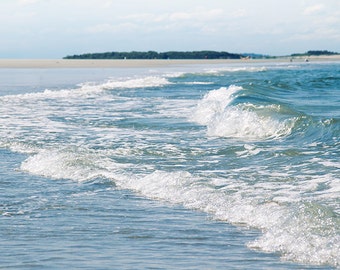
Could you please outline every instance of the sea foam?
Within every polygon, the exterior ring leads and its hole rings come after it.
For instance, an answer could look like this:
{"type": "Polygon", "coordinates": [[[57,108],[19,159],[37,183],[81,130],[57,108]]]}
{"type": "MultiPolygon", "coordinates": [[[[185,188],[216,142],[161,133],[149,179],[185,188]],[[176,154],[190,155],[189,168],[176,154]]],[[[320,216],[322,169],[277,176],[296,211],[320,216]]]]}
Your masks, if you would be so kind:
{"type": "Polygon", "coordinates": [[[43,90],[45,91],[13,95],[9,95],[0,97],[0,102],[7,102],[11,100],[30,100],[48,98],[67,98],[88,97],[92,95],[94,96],[101,92],[106,90],[121,89],[145,88],[156,87],[160,87],[171,83],[166,77],[162,76],[147,76],[143,77],[133,77],[117,79],[111,79],[105,82],[101,83],[97,83],[89,82],[78,84],[76,88],[62,89],[55,90],[47,89],[43,90]]]}
{"type": "MultiPolygon", "coordinates": [[[[305,144],[308,121],[300,121],[300,129],[295,118],[302,107],[287,112],[280,101],[288,99],[286,90],[276,93],[280,97],[275,100],[269,91],[262,95],[258,89],[245,89],[248,85],[217,88],[221,85],[230,85],[227,81],[219,82],[211,88],[208,84],[201,84],[192,73],[188,78],[191,85],[186,85],[181,78],[176,84],[176,77],[158,76],[132,77],[121,79],[111,79],[103,83],[85,83],[71,89],[51,90],[35,93],[0,97],[0,124],[4,127],[0,132],[1,138],[0,146],[30,155],[20,166],[23,171],[53,179],[67,179],[79,182],[96,180],[114,183],[117,188],[131,190],[147,198],[160,200],[205,212],[212,218],[241,226],[255,228],[263,232],[262,236],[247,244],[250,248],[271,252],[279,252],[285,259],[313,264],[339,265],[339,225],[337,200],[339,192],[338,161],[335,153],[338,149],[338,121],[325,120],[319,125],[310,125],[312,139],[305,144]],[[330,142],[316,137],[320,126],[333,127],[335,131],[329,132],[330,142]],[[162,86],[178,84],[170,89],[177,91],[175,98],[169,98],[169,90],[162,86]],[[227,144],[225,139],[210,139],[205,137],[219,137],[236,139],[227,144]],[[155,87],[156,91],[138,91],[149,87],[155,87]],[[204,91],[205,95],[199,101],[196,96],[204,91]],[[292,133],[297,135],[287,138],[292,133]]],[[[310,123],[319,122],[321,115],[310,123]]]]}
{"type": "Polygon", "coordinates": [[[239,139],[252,140],[276,138],[290,134],[294,125],[295,119],[280,120],[267,113],[260,114],[258,109],[264,109],[268,111],[277,109],[272,106],[266,106],[266,107],[255,105],[251,106],[245,103],[234,105],[231,104],[237,96],[244,88],[233,85],[227,88],[223,87],[219,89],[208,92],[198,104],[193,113],[191,120],[207,127],[207,135],[217,137],[226,137],[239,139]],[[257,110],[249,110],[252,106],[257,110]]]}
{"type": "MultiPolygon", "coordinates": [[[[293,212],[290,206],[291,199],[284,203],[275,200],[275,194],[279,187],[272,184],[250,184],[241,180],[213,177],[207,182],[206,177],[183,171],[174,171],[170,172],[157,170],[151,173],[138,175],[129,172],[132,165],[118,163],[111,159],[88,151],[81,151],[74,149],[57,150],[43,150],[32,156],[22,163],[21,169],[36,174],[57,179],[72,179],[76,181],[86,181],[98,178],[106,178],[114,182],[118,188],[132,190],[150,199],[162,200],[171,203],[184,205],[186,208],[199,210],[210,214],[214,219],[229,222],[239,226],[245,226],[257,228],[263,231],[263,236],[247,244],[250,248],[259,249],[270,252],[276,251],[282,253],[284,258],[305,263],[338,265],[339,243],[336,234],[336,219],[332,211],[316,203],[296,203],[297,206],[293,212]],[[217,183],[221,188],[216,188],[217,183]]],[[[280,193],[285,192],[292,194],[291,188],[288,184],[287,187],[280,187],[280,193]]],[[[299,194],[303,189],[302,185],[294,200],[299,202],[299,194]]]]}

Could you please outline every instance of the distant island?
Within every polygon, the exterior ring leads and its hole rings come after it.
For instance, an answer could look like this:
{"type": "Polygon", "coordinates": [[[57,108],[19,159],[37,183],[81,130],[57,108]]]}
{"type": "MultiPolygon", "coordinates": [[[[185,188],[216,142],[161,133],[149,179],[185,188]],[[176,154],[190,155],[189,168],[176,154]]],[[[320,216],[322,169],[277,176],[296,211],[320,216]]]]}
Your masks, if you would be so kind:
{"type": "Polygon", "coordinates": [[[340,54],[336,52],[332,52],[325,50],[311,50],[304,53],[297,53],[291,54],[292,57],[296,57],[303,56],[307,57],[308,56],[327,56],[338,55],[340,54]]]}
{"type": "Polygon", "coordinates": [[[67,56],[62,59],[240,59],[247,56],[240,54],[224,52],[212,51],[173,51],[163,52],[149,51],[145,52],[135,51],[130,52],[115,52],[93,53],[89,53],[77,55],[67,56]]]}
{"type": "MultiPolygon", "coordinates": [[[[116,52],[92,53],[88,53],[63,57],[63,59],[191,59],[256,59],[264,59],[277,58],[278,56],[271,56],[259,54],[251,53],[244,53],[240,54],[236,53],[231,53],[223,51],[216,51],[205,50],[201,51],[172,51],[162,52],[150,51],[144,52],[140,51],[122,52],[116,52]]],[[[338,55],[339,53],[327,51],[328,50],[312,50],[305,53],[296,53],[286,56],[279,56],[281,57],[299,57],[333,55],[338,55]]]]}

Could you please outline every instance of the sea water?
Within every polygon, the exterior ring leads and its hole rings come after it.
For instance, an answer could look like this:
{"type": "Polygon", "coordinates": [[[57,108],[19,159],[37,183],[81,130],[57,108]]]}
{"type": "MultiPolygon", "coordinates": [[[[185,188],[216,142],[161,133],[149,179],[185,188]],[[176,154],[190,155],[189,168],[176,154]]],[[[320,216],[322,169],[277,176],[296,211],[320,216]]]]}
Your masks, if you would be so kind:
{"type": "Polygon", "coordinates": [[[278,63],[254,64],[247,62],[240,64],[171,66],[162,68],[62,69],[0,69],[0,269],[301,269],[334,269],[340,266],[340,202],[340,63],[278,63]]]}

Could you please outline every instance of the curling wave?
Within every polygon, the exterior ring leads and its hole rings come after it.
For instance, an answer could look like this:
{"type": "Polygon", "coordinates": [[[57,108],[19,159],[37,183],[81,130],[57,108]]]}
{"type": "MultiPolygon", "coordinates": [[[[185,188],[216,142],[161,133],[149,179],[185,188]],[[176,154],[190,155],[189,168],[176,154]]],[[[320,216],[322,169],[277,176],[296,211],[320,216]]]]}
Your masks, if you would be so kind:
{"type": "Polygon", "coordinates": [[[225,137],[249,140],[266,139],[277,138],[289,135],[292,131],[296,119],[286,119],[282,120],[274,116],[277,112],[277,106],[270,105],[266,106],[246,103],[232,104],[237,97],[244,89],[241,87],[232,85],[227,88],[223,87],[219,89],[208,92],[198,104],[193,113],[191,120],[207,127],[207,135],[217,137],[225,137]]]}

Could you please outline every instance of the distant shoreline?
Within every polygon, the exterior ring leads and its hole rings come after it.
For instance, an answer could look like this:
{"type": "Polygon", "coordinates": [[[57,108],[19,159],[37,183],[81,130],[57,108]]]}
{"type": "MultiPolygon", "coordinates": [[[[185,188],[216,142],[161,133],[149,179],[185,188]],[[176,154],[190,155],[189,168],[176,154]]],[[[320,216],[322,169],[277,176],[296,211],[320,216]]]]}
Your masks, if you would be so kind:
{"type": "MultiPolygon", "coordinates": [[[[0,59],[0,68],[122,68],[163,67],[174,66],[193,65],[216,64],[232,64],[271,63],[276,62],[280,63],[295,62],[305,62],[306,57],[277,57],[279,58],[261,59],[249,59],[245,60],[241,59],[213,59],[175,60],[100,60],[90,59],[92,60],[60,59],[0,59]]],[[[331,56],[313,56],[307,57],[308,61],[313,62],[324,61],[340,61],[340,55],[335,55],[331,56]]]]}

